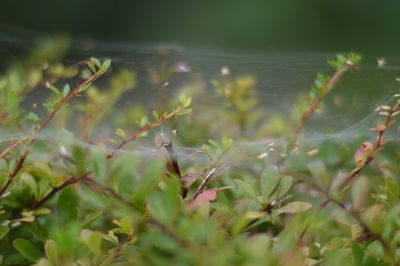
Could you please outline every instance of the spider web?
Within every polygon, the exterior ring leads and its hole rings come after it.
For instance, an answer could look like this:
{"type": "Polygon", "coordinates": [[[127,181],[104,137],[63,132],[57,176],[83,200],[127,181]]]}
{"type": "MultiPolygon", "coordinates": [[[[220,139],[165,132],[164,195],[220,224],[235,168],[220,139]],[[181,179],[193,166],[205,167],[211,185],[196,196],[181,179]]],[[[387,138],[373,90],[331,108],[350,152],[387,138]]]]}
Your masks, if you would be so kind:
{"type": "MultiPolygon", "coordinates": [[[[127,67],[136,73],[137,85],[135,89],[126,93],[116,104],[116,108],[122,110],[143,103],[153,107],[175,99],[178,90],[195,79],[204,80],[208,96],[215,99],[219,98],[210,82],[216,78],[223,67],[227,67],[233,77],[243,74],[250,74],[256,77],[257,82],[255,94],[258,100],[258,108],[269,117],[276,115],[290,116],[295,103],[301,96],[306,98],[317,72],[331,74],[332,70],[326,64],[326,60],[334,57],[335,53],[289,52],[254,52],[198,48],[182,46],[175,44],[143,44],[137,45],[126,42],[110,42],[78,38],[73,38],[69,49],[63,61],[66,65],[74,65],[83,60],[94,56],[100,59],[112,59],[113,71],[127,67]],[[148,66],[159,68],[161,57],[165,65],[175,66],[182,65],[188,68],[169,80],[164,94],[160,96],[155,90],[148,73],[148,66]],[[168,51],[168,56],[160,57],[160,51],[168,51]]],[[[363,55],[363,61],[358,72],[346,74],[331,94],[324,100],[325,106],[308,121],[302,142],[312,147],[317,147],[328,141],[351,141],[360,136],[372,137],[368,130],[373,125],[378,115],[374,111],[377,106],[389,101],[391,97],[399,88],[395,79],[400,71],[400,58],[386,58],[386,65],[377,66],[378,56],[363,55]]],[[[0,68],[3,72],[9,63],[26,54],[36,42],[49,37],[39,33],[0,26],[0,53],[5,60],[0,64],[0,68]]],[[[285,138],[273,138],[266,136],[264,138],[248,140],[243,138],[236,142],[241,152],[247,151],[253,156],[266,149],[270,143],[283,143],[285,138]]],[[[152,143],[141,143],[126,151],[145,157],[157,156],[152,143]]],[[[179,146],[175,148],[183,158],[196,157],[199,153],[199,147],[179,146]]],[[[0,127],[0,137],[2,142],[7,141],[23,136],[25,132],[10,132],[0,127]]],[[[46,90],[36,90],[28,96],[27,103],[39,102],[45,99],[46,90]]],[[[41,134],[40,138],[46,141],[58,143],[57,137],[47,130],[41,134]]],[[[109,127],[109,120],[105,120],[98,127],[100,131],[108,131],[109,136],[114,133],[109,127]]],[[[74,139],[77,144],[90,147],[95,143],[74,139]]],[[[395,142],[399,141],[397,128],[389,133],[395,142]]],[[[77,130],[72,123],[66,127],[72,132],[77,130]]],[[[102,87],[106,81],[100,80],[95,86],[102,87]]]]}

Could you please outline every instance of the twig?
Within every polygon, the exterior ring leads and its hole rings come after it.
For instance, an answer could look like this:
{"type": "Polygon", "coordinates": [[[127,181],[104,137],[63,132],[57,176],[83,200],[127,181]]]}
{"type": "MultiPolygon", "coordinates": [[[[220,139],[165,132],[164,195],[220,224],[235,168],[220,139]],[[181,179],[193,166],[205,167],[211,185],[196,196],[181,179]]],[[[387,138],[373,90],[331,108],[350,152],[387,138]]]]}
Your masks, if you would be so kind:
{"type": "Polygon", "coordinates": [[[177,109],[170,113],[162,115],[162,116],[155,121],[142,127],[125,139],[118,145],[115,148],[113,152],[107,155],[107,159],[110,159],[114,157],[118,151],[122,149],[125,145],[132,141],[134,141],[138,137],[145,132],[147,132],[154,128],[158,126],[165,121],[174,117],[179,113],[183,111],[184,111],[185,108],[181,106],[180,105],[177,109]]]}
{"type": "Polygon", "coordinates": [[[159,143],[155,143],[159,146],[167,151],[169,161],[167,164],[167,168],[169,172],[175,175],[179,178],[181,184],[182,192],[182,198],[186,198],[188,192],[188,188],[186,188],[185,184],[178,161],[178,157],[176,153],[173,148],[172,142],[167,138],[161,135],[157,135],[156,142],[161,142],[159,143]]]}
{"type": "Polygon", "coordinates": [[[337,69],[335,73],[331,77],[327,83],[323,87],[322,92],[315,97],[311,102],[308,108],[302,115],[296,125],[293,135],[286,146],[286,148],[283,156],[278,160],[277,165],[281,165],[285,162],[288,155],[293,152],[300,133],[302,132],[306,123],[309,119],[315,112],[322,101],[325,97],[335,86],[344,74],[349,70],[350,70],[353,65],[347,62],[345,65],[337,69]]]}
{"type": "MultiPolygon", "coordinates": [[[[370,154],[364,161],[361,165],[352,170],[348,176],[344,180],[337,188],[337,192],[342,192],[352,184],[358,176],[361,171],[373,161],[378,153],[382,149],[383,145],[383,137],[385,133],[394,121],[393,119],[395,114],[397,110],[400,106],[400,99],[398,99],[395,104],[388,112],[386,120],[383,127],[377,127],[378,133],[377,139],[375,144],[370,154]]],[[[329,196],[326,200],[321,203],[319,209],[323,208],[333,199],[329,196]]]]}
{"type": "Polygon", "coordinates": [[[193,197],[194,201],[198,196],[203,190],[212,177],[219,173],[222,169],[226,167],[226,165],[224,164],[218,167],[213,167],[206,175],[199,185],[199,186],[196,191],[193,197]]]}
{"type": "Polygon", "coordinates": [[[132,233],[133,234],[129,234],[127,238],[123,243],[119,243],[115,249],[114,253],[112,258],[116,258],[119,257],[123,249],[134,239],[135,235],[132,233]]]}
{"type": "Polygon", "coordinates": [[[333,202],[341,208],[352,216],[363,229],[366,237],[361,237],[356,240],[361,241],[367,239],[365,238],[372,237],[381,243],[386,253],[394,260],[395,260],[394,253],[392,249],[389,244],[385,241],[381,235],[373,232],[369,227],[361,218],[358,212],[351,210],[347,209],[343,203],[333,198],[332,202],[333,202]]]}
{"type": "Polygon", "coordinates": [[[10,152],[12,150],[20,145],[27,140],[31,138],[30,146],[36,142],[37,138],[37,134],[46,127],[63,106],[64,106],[72,99],[77,96],[81,88],[91,83],[101,76],[104,73],[101,69],[96,72],[90,77],[83,82],[75,86],[75,87],[69,95],[62,97],[57,106],[43,121],[37,128],[18,140],[15,141],[8,145],[0,154],[0,159],[5,158],[10,152]]]}
{"type": "Polygon", "coordinates": [[[13,172],[9,174],[9,176],[6,183],[4,185],[0,190],[0,198],[10,186],[13,182],[15,177],[23,166],[24,162],[26,159],[28,155],[28,154],[27,150],[20,158],[13,172]]]}
{"type": "MultiPolygon", "coordinates": [[[[150,130],[158,126],[163,122],[168,119],[172,118],[180,112],[181,112],[186,108],[179,106],[176,110],[172,112],[162,116],[158,119],[150,124],[144,126],[136,131],[128,137],[123,140],[115,149],[112,153],[108,154],[106,158],[109,160],[113,159],[117,154],[125,145],[134,140],[141,134],[150,130]]],[[[91,174],[90,169],[80,176],[73,176],[68,178],[63,182],[59,185],[53,188],[46,196],[35,203],[30,209],[36,209],[44,203],[50,199],[57,193],[64,188],[68,186],[76,183],[80,181],[91,174]]]]}
{"type": "Polygon", "coordinates": [[[42,198],[31,206],[30,209],[31,210],[37,209],[46,202],[50,199],[57,193],[63,189],[68,186],[76,183],[83,179],[88,173],[88,172],[78,177],[74,176],[69,178],[65,180],[59,185],[53,188],[46,196],[42,198]]]}
{"type": "MultiPolygon", "coordinates": [[[[0,154],[0,159],[5,158],[12,150],[20,145],[26,141],[26,140],[31,139],[28,146],[31,146],[36,143],[38,133],[47,126],[54,117],[62,107],[66,105],[68,102],[79,94],[81,88],[88,85],[101,76],[105,72],[101,69],[100,69],[90,77],[83,82],[75,86],[71,93],[61,99],[57,105],[57,106],[36,129],[32,131],[25,136],[7,146],[0,154]]],[[[13,173],[9,177],[6,183],[0,191],[0,196],[5,192],[12,183],[15,177],[19,172],[22,168],[28,153],[26,150],[20,159],[13,173]]]]}
{"type": "Polygon", "coordinates": [[[87,184],[91,189],[96,189],[93,187],[95,187],[100,190],[105,194],[107,194],[112,196],[120,202],[127,206],[136,210],[138,210],[136,206],[129,201],[124,198],[120,195],[114,190],[101,184],[97,182],[89,176],[85,176],[83,179],[83,182],[87,184]]]}

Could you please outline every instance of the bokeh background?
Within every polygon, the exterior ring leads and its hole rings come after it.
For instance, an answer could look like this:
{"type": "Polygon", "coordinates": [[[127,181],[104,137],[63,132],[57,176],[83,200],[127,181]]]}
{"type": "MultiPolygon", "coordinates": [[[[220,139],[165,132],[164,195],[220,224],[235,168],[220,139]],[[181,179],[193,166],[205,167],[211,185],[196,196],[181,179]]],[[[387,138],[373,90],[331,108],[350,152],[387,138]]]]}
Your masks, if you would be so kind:
{"type": "Polygon", "coordinates": [[[0,4],[0,23],[7,25],[46,33],[63,32],[82,37],[91,37],[102,40],[125,41],[140,43],[175,43],[188,46],[262,51],[305,51],[322,52],[353,51],[376,55],[397,55],[400,51],[400,1],[394,0],[381,1],[373,0],[354,1],[346,0],[250,0],[246,1],[224,0],[213,0],[191,1],[187,0],[141,1],[117,0],[38,0],[32,1],[2,0],[0,4]]]}

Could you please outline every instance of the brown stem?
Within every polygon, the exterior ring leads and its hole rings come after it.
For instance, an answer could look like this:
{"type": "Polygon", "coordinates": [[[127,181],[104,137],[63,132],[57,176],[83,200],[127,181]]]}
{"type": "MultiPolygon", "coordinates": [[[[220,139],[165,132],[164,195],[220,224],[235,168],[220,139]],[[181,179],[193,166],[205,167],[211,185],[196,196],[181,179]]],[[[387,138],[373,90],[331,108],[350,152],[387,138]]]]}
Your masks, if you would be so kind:
{"type": "MultiPolygon", "coordinates": [[[[374,160],[376,156],[383,146],[383,137],[385,133],[392,123],[393,119],[393,115],[400,106],[400,98],[396,103],[390,110],[388,114],[387,118],[382,129],[378,129],[378,134],[376,142],[374,146],[370,155],[366,159],[363,164],[352,170],[348,176],[344,180],[337,188],[337,192],[343,192],[347,187],[353,183],[358,176],[360,172],[374,160]]],[[[320,205],[320,209],[324,208],[333,198],[329,197],[320,205]]]]}
{"type": "Polygon", "coordinates": [[[63,189],[68,186],[76,183],[83,179],[88,173],[88,172],[78,177],[73,176],[65,180],[59,185],[53,188],[46,196],[42,198],[30,207],[30,210],[33,210],[38,208],[53,197],[54,195],[63,189]]]}
{"type": "Polygon", "coordinates": [[[32,138],[29,145],[33,145],[37,139],[36,135],[47,126],[62,107],[66,105],[68,102],[79,94],[80,89],[96,80],[98,78],[104,73],[103,70],[99,70],[90,77],[83,82],[75,86],[75,87],[69,95],[62,97],[57,106],[43,121],[37,128],[29,133],[25,136],[13,142],[6,147],[0,154],[0,159],[5,158],[10,152],[12,150],[17,147],[30,138],[32,138]]]}
{"type": "Polygon", "coordinates": [[[295,148],[296,143],[299,137],[299,135],[303,130],[306,123],[309,119],[315,112],[322,101],[325,97],[334,87],[338,82],[343,75],[351,68],[351,65],[347,64],[342,67],[337,69],[336,71],[329,80],[324,86],[322,92],[313,99],[308,108],[302,115],[297,123],[295,128],[294,133],[290,140],[289,140],[285,150],[285,155],[280,158],[276,164],[281,165],[286,161],[287,156],[292,153],[295,148]]]}
{"type": "Polygon", "coordinates": [[[13,172],[9,174],[9,176],[6,183],[4,185],[0,190],[0,198],[11,185],[13,182],[15,177],[19,172],[23,166],[25,160],[26,160],[28,154],[26,151],[20,158],[13,172]]]}
{"type": "Polygon", "coordinates": [[[114,157],[118,151],[124,147],[127,144],[132,141],[133,141],[142,134],[149,131],[154,128],[158,126],[165,121],[174,117],[180,112],[181,112],[185,109],[183,107],[179,106],[176,110],[172,112],[162,116],[158,119],[150,124],[146,125],[142,127],[125,139],[118,145],[116,146],[114,151],[111,153],[107,155],[107,159],[110,159],[114,157]]]}
{"type": "MultiPolygon", "coordinates": [[[[141,128],[125,139],[118,145],[113,152],[107,155],[107,160],[110,160],[116,156],[119,150],[123,148],[125,145],[134,140],[141,134],[150,130],[159,125],[166,120],[172,118],[178,113],[184,110],[180,105],[175,111],[168,114],[162,116],[158,119],[152,123],[141,128]]],[[[78,177],[74,176],[68,178],[63,182],[59,185],[53,188],[46,196],[35,203],[30,209],[36,209],[51,198],[57,193],[64,188],[72,184],[74,184],[80,181],[91,174],[90,169],[82,175],[78,177]]]]}

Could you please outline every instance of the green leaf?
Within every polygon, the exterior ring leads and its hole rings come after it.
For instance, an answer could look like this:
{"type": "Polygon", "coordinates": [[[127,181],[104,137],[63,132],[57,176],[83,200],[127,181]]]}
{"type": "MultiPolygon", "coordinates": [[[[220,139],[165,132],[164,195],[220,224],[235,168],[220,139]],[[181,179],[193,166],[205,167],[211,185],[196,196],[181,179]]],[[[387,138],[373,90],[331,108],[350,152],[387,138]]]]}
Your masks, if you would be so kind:
{"type": "Polygon", "coordinates": [[[36,199],[38,199],[38,190],[36,181],[34,177],[27,173],[22,173],[20,176],[20,180],[29,188],[29,192],[33,194],[36,199]]]}
{"type": "Polygon", "coordinates": [[[60,94],[60,90],[55,86],[49,83],[47,83],[46,86],[48,88],[53,92],[58,95],[60,94]]]}
{"type": "Polygon", "coordinates": [[[83,174],[86,170],[85,168],[86,164],[86,160],[88,156],[86,154],[86,150],[82,147],[78,145],[74,145],[72,149],[72,157],[75,162],[76,162],[77,166],[78,174],[83,174]]]}
{"type": "Polygon", "coordinates": [[[58,254],[57,247],[55,241],[51,240],[47,240],[45,244],[45,252],[48,259],[53,265],[58,265],[58,254]]]}
{"type": "Polygon", "coordinates": [[[286,195],[290,189],[292,185],[293,179],[291,176],[285,176],[279,179],[279,185],[277,189],[277,193],[278,193],[277,197],[280,198],[286,195]]]}
{"type": "Polygon", "coordinates": [[[368,180],[363,176],[360,176],[353,184],[351,188],[351,195],[353,203],[353,207],[356,211],[363,207],[367,200],[369,195],[368,192],[369,188],[368,184],[368,180]]]}
{"type": "Polygon", "coordinates": [[[78,92],[81,93],[85,92],[85,91],[91,87],[92,83],[88,83],[79,88],[78,92]]]}
{"type": "Polygon", "coordinates": [[[176,179],[171,179],[166,182],[164,191],[155,191],[149,195],[148,200],[148,209],[151,215],[155,218],[162,223],[167,224],[171,224],[176,218],[178,213],[178,209],[180,205],[180,184],[176,179]]]}
{"type": "Polygon", "coordinates": [[[5,225],[0,225],[0,239],[4,238],[6,236],[9,231],[9,227],[5,225]]]}
{"type": "Polygon", "coordinates": [[[26,116],[27,118],[28,119],[34,123],[36,123],[40,121],[39,117],[33,112],[31,112],[26,116]]]}
{"type": "Polygon", "coordinates": [[[265,201],[270,196],[276,186],[278,181],[276,177],[278,173],[277,170],[276,166],[269,166],[263,171],[261,175],[260,182],[261,193],[265,201]]]}
{"type": "Polygon", "coordinates": [[[84,228],[87,227],[93,223],[96,219],[100,217],[103,213],[102,211],[97,211],[89,215],[83,223],[82,227],[84,228]]]}
{"type": "Polygon", "coordinates": [[[13,241],[14,248],[15,247],[19,253],[29,260],[33,262],[34,262],[38,261],[41,257],[41,253],[39,251],[32,243],[27,240],[20,238],[19,238],[13,241]]]}
{"type": "Polygon", "coordinates": [[[190,108],[185,108],[185,109],[177,113],[177,115],[184,115],[188,114],[192,112],[192,109],[190,108]]]}
{"type": "Polygon", "coordinates": [[[126,138],[126,134],[124,130],[120,128],[118,128],[115,130],[115,134],[122,139],[125,139],[126,138]]]}
{"type": "Polygon", "coordinates": [[[361,246],[354,242],[351,243],[351,248],[354,261],[354,265],[358,266],[362,266],[364,265],[363,261],[364,257],[364,251],[365,249],[361,247],[361,246]]]}
{"type": "Polygon", "coordinates": [[[79,199],[74,188],[72,187],[67,187],[62,190],[62,191],[58,200],[57,205],[58,218],[59,218],[60,225],[67,225],[76,219],[78,215],[78,209],[79,199]]]}
{"type": "Polygon", "coordinates": [[[69,84],[68,83],[64,86],[63,91],[63,96],[65,97],[69,95],[71,89],[69,84]]]}
{"type": "Polygon", "coordinates": [[[111,64],[111,60],[107,60],[103,62],[102,67],[101,67],[103,71],[105,71],[109,68],[111,64]]]}
{"type": "Polygon", "coordinates": [[[18,108],[18,103],[17,92],[14,90],[10,90],[7,95],[7,101],[8,113],[9,113],[11,117],[16,115],[18,108]]]}
{"type": "Polygon", "coordinates": [[[99,68],[101,67],[101,63],[99,59],[92,57],[91,60],[95,65],[96,66],[99,68]]]}
{"type": "Polygon", "coordinates": [[[243,191],[249,196],[253,198],[255,198],[256,197],[256,193],[254,188],[248,183],[244,181],[239,179],[234,179],[235,182],[241,189],[243,191]]]}
{"type": "Polygon", "coordinates": [[[98,255],[97,256],[101,254],[101,248],[102,236],[100,233],[86,229],[83,229],[81,232],[81,237],[82,241],[88,248],[88,249],[96,255],[98,255]]]}
{"type": "Polygon", "coordinates": [[[106,177],[107,163],[107,157],[106,153],[105,146],[101,145],[102,146],[97,146],[92,149],[89,158],[89,168],[92,172],[94,176],[100,183],[104,183],[105,175],[106,177]]]}
{"type": "Polygon", "coordinates": [[[6,78],[1,78],[0,81],[0,91],[4,89],[8,84],[8,79],[6,78]]]}
{"type": "Polygon", "coordinates": [[[51,113],[54,111],[54,107],[55,107],[54,103],[49,102],[47,103],[43,103],[43,107],[45,107],[48,112],[51,113]]]}
{"type": "Polygon", "coordinates": [[[312,206],[310,203],[306,202],[294,201],[276,210],[277,212],[282,213],[295,213],[302,212],[306,211],[312,207],[312,206]]]}

